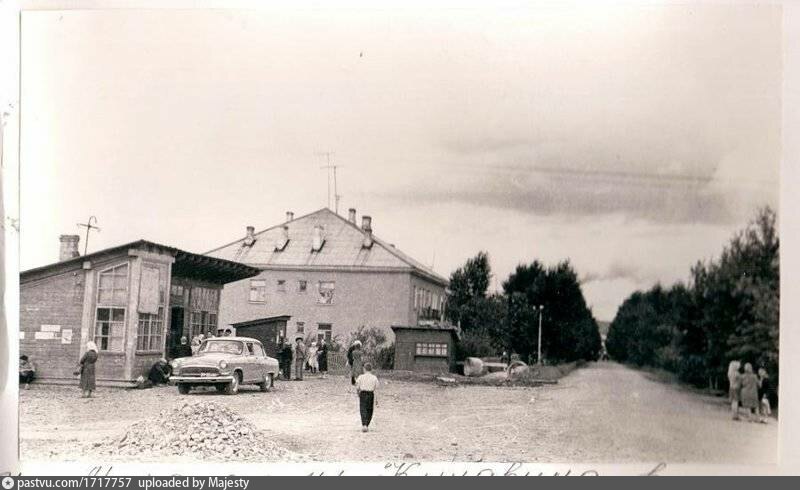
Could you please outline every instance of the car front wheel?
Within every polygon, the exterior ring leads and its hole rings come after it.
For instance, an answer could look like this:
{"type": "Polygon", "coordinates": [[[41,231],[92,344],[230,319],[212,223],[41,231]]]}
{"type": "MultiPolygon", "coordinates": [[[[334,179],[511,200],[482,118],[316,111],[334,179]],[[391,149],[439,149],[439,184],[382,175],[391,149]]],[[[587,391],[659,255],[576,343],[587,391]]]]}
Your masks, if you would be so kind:
{"type": "Polygon", "coordinates": [[[179,383],[177,386],[180,394],[185,395],[189,393],[191,388],[190,385],[183,383],[179,383]]]}
{"type": "Polygon", "coordinates": [[[273,386],[273,375],[272,373],[268,373],[265,378],[263,382],[259,384],[259,387],[262,392],[268,392],[273,386]]]}
{"type": "Polygon", "coordinates": [[[231,395],[238,393],[240,382],[240,373],[234,373],[233,379],[227,384],[225,392],[226,394],[231,395]]]}

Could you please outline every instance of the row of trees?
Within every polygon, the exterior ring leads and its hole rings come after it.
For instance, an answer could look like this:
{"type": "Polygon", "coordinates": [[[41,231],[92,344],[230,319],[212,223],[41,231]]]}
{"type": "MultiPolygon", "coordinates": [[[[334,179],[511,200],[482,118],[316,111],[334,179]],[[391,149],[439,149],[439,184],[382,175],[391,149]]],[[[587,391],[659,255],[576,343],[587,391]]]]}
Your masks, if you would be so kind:
{"type": "Polygon", "coordinates": [[[779,306],[779,240],[776,225],[776,213],[769,208],[763,208],[746,228],[735,235],[717,260],[697,263],[692,269],[689,285],[677,284],[668,288],[657,285],[648,291],[636,291],[622,305],[610,326],[606,344],[610,356],[617,360],[641,366],[653,366],[674,372],[684,380],[699,386],[714,388],[723,387],[728,363],[735,359],[765,367],[777,384],[778,374],[779,306]]]}
{"type": "Polygon", "coordinates": [[[577,275],[569,262],[565,261],[548,268],[538,261],[519,266],[502,284],[503,292],[488,294],[491,276],[488,254],[480,252],[451,274],[450,293],[446,310],[447,319],[461,326],[463,337],[461,345],[463,356],[491,356],[502,350],[519,354],[523,360],[534,360],[537,354],[540,313],[542,325],[542,357],[550,362],[567,362],[581,359],[592,360],[597,358],[601,349],[601,339],[597,323],[586,304],[577,275]]]}

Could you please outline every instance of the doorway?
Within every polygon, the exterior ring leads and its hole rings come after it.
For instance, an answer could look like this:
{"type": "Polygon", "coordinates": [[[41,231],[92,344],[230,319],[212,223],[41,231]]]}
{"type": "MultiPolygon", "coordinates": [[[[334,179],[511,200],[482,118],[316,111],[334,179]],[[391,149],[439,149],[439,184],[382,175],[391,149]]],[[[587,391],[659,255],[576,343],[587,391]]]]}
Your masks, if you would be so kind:
{"type": "Polygon", "coordinates": [[[184,317],[184,309],[181,307],[172,307],[170,314],[170,327],[167,344],[167,357],[171,357],[176,347],[180,344],[180,340],[183,335],[184,317]]]}

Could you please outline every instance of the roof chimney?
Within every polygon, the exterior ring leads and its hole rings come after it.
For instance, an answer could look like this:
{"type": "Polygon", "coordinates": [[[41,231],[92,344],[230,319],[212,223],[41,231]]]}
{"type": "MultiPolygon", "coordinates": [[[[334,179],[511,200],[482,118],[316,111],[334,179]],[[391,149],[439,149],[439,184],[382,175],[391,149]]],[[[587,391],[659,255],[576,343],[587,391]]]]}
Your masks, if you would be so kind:
{"type": "Polygon", "coordinates": [[[256,240],[254,232],[254,227],[252,226],[247,226],[246,229],[246,236],[243,242],[245,246],[252,246],[255,242],[256,240]]]}
{"type": "Polygon", "coordinates": [[[60,235],[60,246],[59,261],[66,261],[80,256],[78,249],[78,245],[80,239],[79,235],[60,235]]]}
{"type": "Polygon", "coordinates": [[[356,209],[354,208],[350,208],[349,211],[349,221],[353,224],[355,225],[356,223],[356,209]]]}
{"type": "Polygon", "coordinates": [[[371,217],[366,215],[362,216],[362,225],[361,227],[365,234],[364,239],[362,245],[363,248],[371,248],[372,244],[373,244],[371,222],[371,217]]]}
{"type": "Polygon", "coordinates": [[[289,229],[288,225],[283,225],[282,229],[282,233],[279,239],[277,240],[275,248],[276,251],[283,251],[287,245],[289,241],[289,229]]]}
{"type": "Polygon", "coordinates": [[[291,211],[287,211],[286,214],[286,221],[288,222],[293,220],[294,218],[294,213],[291,211]]]}
{"type": "Polygon", "coordinates": [[[313,230],[312,241],[312,252],[319,252],[322,248],[324,244],[323,233],[323,227],[320,225],[315,225],[313,230]]]}

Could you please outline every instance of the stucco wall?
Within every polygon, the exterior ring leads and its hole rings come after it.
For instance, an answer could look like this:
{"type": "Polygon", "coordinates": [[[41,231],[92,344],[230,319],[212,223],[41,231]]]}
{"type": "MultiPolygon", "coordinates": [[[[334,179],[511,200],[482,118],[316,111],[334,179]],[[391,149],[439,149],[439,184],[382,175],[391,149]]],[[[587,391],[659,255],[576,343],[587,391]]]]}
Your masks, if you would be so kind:
{"type": "Polygon", "coordinates": [[[328,323],[332,325],[333,336],[345,341],[349,333],[362,325],[369,327],[375,326],[383,329],[389,339],[393,340],[392,325],[405,325],[417,319],[413,314],[412,277],[409,272],[338,272],[312,271],[284,271],[266,270],[253,279],[265,279],[267,283],[267,298],[265,303],[249,303],[250,279],[228,284],[223,289],[220,312],[220,326],[271,316],[288,315],[292,317],[287,324],[287,335],[296,335],[297,322],[305,322],[305,334],[316,333],[318,323],[328,323]],[[317,288],[320,281],[335,281],[335,288],[332,305],[319,305],[317,288]],[[298,280],[307,280],[307,289],[305,293],[298,292],[298,280]],[[286,292],[277,291],[278,279],[286,281],[286,292]]]}

